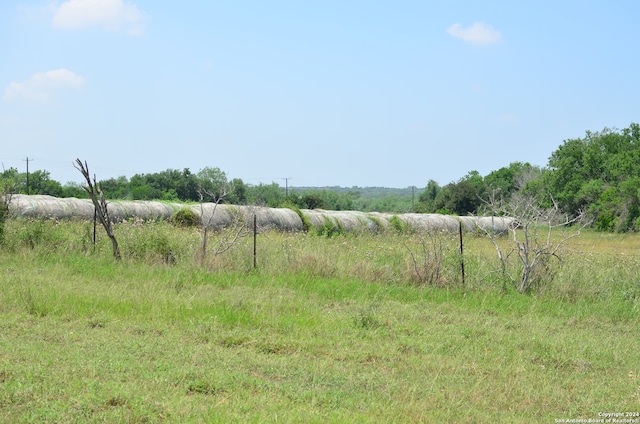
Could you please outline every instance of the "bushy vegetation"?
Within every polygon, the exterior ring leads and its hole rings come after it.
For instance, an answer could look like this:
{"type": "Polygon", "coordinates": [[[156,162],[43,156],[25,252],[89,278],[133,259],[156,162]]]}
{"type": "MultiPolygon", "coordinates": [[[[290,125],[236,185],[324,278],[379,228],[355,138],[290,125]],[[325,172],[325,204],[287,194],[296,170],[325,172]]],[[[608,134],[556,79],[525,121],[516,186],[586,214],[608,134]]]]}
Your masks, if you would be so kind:
{"type": "Polygon", "coordinates": [[[88,197],[83,189],[78,185],[71,184],[65,187],[58,182],[51,179],[49,171],[38,170],[30,172],[27,179],[27,174],[18,172],[16,168],[10,168],[0,173],[0,181],[6,187],[7,183],[11,185],[13,194],[44,194],[59,197],[88,197]],[[29,183],[27,187],[27,180],[29,183]]]}
{"type": "Polygon", "coordinates": [[[638,225],[640,216],[640,125],[634,123],[628,128],[618,131],[605,128],[602,132],[588,132],[584,138],[567,140],[552,155],[549,161],[550,172],[543,180],[550,193],[554,193],[562,209],[567,211],[586,210],[593,216],[596,228],[601,230],[632,231],[640,229],[638,225]]]}
{"type": "Polygon", "coordinates": [[[201,220],[197,214],[191,209],[184,207],[175,212],[169,219],[168,222],[174,226],[185,227],[197,227],[201,225],[201,220]]]}
{"type": "Polygon", "coordinates": [[[507,200],[515,193],[525,193],[548,201],[548,207],[555,201],[563,213],[574,217],[586,211],[596,230],[625,232],[640,230],[640,125],[633,123],[628,127],[621,130],[605,129],[599,132],[587,132],[584,138],[566,140],[551,156],[547,168],[541,168],[525,163],[515,162],[483,177],[473,170],[458,181],[441,187],[434,181],[430,181],[421,195],[418,210],[422,212],[451,213],[461,215],[483,213],[484,200],[497,195],[507,200]]]}
{"type": "MultiPolygon", "coordinates": [[[[553,278],[538,291],[525,296],[504,283],[491,239],[465,233],[465,284],[461,280],[457,235],[389,231],[379,234],[343,233],[328,237],[313,233],[265,233],[257,235],[258,267],[253,269],[253,240],[244,239],[224,254],[199,261],[200,236],[198,228],[174,226],[165,222],[124,221],[115,225],[124,258],[113,261],[108,237],[100,232],[93,246],[90,222],[9,219],[0,252],[0,421],[5,422],[480,422],[552,422],[556,419],[597,419],[601,411],[637,411],[640,397],[640,341],[634,334],[640,308],[640,243],[635,236],[588,232],[565,246],[561,265],[552,261],[553,278]]],[[[504,236],[494,241],[506,247],[512,240],[504,236]]]]}

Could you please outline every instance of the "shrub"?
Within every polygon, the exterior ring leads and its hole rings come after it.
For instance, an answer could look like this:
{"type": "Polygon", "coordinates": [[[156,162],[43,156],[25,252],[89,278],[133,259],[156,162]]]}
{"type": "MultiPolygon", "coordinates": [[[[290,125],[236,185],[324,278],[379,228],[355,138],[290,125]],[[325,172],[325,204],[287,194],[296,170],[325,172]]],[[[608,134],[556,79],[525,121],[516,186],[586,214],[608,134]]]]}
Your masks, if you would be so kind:
{"type": "MultiPolygon", "coordinates": [[[[447,252],[453,250],[451,235],[444,232],[431,231],[424,234],[417,234],[406,242],[405,246],[409,253],[410,259],[411,281],[419,285],[427,284],[432,285],[446,286],[451,284],[445,276],[445,264],[447,256],[447,252]],[[407,243],[413,243],[415,247],[412,247],[407,243]]],[[[459,259],[459,255],[455,255],[454,259],[459,259]]]]}
{"type": "Polygon", "coordinates": [[[329,238],[339,235],[344,235],[346,232],[342,225],[338,222],[333,222],[330,218],[326,217],[324,219],[324,225],[316,228],[317,235],[321,236],[325,236],[329,238]]]}
{"type": "Polygon", "coordinates": [[[395,215],[389,219],[389,228],[393,231],[398,234],[405,234],[410,228],[408,224],[404,221],[399,218],[399,217],[395,215]]]}
{"type": "Polygon", "coordinates": [[[169,219],[169,223],[175,226],[180,227],[198,227],[201,225],[201,221],[197,214],[192,210],[188,208],[182,208],[174,213],[169,219]]]}
{"type": "Polygon", "coordinates": [[[302,212],[298,206],[291,204],[284,206],[294,211],[300,218],[302,222],[303,230],[303,231],[307,232],[312,228],[312,224],[310,222],[308,217],[303,213],[302,212]]]}
{"type": "Polygon", "coordinates": [[[147,223],[143,225],[141,222],[126,222],[121,225],[126,226],[127,237],[123,240],[124,250],[128,257],[139,260],[154,261],[159,261],[168,264],[174,264],[176,260],[176,255],[180,252],[180,247],[176,241],[170,237],[171,233],[163,228],[163,224],[151,223],[147,223]]]}

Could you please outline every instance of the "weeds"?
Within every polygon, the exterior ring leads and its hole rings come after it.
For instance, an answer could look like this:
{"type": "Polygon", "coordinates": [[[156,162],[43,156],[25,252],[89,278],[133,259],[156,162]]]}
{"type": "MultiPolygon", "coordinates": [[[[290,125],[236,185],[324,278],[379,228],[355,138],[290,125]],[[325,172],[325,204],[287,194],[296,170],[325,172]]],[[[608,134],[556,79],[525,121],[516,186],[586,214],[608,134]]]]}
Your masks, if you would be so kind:
{"type": "Polygon", "coordinates": [[[28,286],[20,292],[20,299],[27,313],[32,316],[40,318],[48,316],[50,304],[45,300],[41,299],[33,294],[32,288],[28,286]]]}
{"type": "Polygon", "coordinates": [[[166,264],[175,264],[179,249],[179,246],[174,246],[164,226],[159,226],[155,223],[149,223],[143,226],[135,223],[131,224],[126,223],[122,224],[128,226],[128,236],[123,250],[125,255],[131,258],[162,262],[166,264]]]}
{"type": "Polygon", "coordinates": [[[335,222],[328,217],[324,217],[324,224],[321,226],[315,228],[315,234],[319,236],[325,236],[329,238],[340,235],[346,234],[345,230],[342,227],[339,222],[335,222]]]}
{"type": "Polygon", "coordinates": [[[415,249],[404,243],[411,259],[412,269],[411,280],[420,285],[424,284],[433,285],[446,286],[448,282],[444,275],[445,261],[445,257],[447,250],[451,248],[451,235],[443,232],[429,231],[423,234],[416,233],[413,238],[415,249]]]}
{"type": "Polygon", "coordinates": [[[389,220],[389,226],[391,230],[397,234],[405,234],[409,232],[410,228],[410,226],[405,222],[398,217],[399,216],[393,215],[389,220]]]}
{"type": "Polygon", "coordinates": [[[355,315],[353,321],[356,328],[366,329],[364,330],[379,328],[382,324],[376,315],[377,306],[373,305],[370,305],[366,307],[359,309],[355,315]]]}

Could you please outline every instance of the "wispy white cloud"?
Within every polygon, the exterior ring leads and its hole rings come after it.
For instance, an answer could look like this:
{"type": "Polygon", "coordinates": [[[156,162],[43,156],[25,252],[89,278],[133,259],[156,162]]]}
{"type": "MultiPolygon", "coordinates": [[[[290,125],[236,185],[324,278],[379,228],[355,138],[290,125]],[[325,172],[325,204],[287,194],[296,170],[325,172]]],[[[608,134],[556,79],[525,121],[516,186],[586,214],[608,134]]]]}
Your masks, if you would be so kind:
{"type": "Polygon", "coordinates": [[[487,45],[495,43],[502,39],[501,33],[490,26],[481,22],[477,22],[466,28],[460,24],[456,23],[447,28],[446,32],[454,38],[458,38],[466,42],[477,45],[487,45]]]}
{"type": "Polygon", "coordinates": [[[124,3],[123,0],[67,0],[60,5],[55,7],[52,22],[54,28],[65,30],[78,30],[93,27],[97,27],[113,31],[125,31],[131,35],[142,35],[144,31],[145,16],[134,4],[128,3],[124,3]]]}
{"type": "Polygon", "coordinates": [[[23,82],[12,82],[5,88],[3,96],[4,101],[24,100],[29,101],[45,101],[51,98],[55,94],[68,89],[79,89],[83,87],[85,83],[85,78],[74,73],[66,69],[58,69],[41,73],[37,73],[27,80],[23,82]]]}

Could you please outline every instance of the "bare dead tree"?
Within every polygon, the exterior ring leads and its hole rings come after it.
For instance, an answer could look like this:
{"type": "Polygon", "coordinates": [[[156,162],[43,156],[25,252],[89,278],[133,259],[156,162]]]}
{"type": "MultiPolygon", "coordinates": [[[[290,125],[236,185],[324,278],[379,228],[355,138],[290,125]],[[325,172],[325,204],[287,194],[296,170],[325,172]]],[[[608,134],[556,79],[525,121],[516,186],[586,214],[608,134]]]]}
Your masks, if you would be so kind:
{"type": "MultiPolygon", "coordinates": [[[[216,193],[210,190],[201,187],[198,191],[200,201],[201,221],[203,229],[203,236],[201,250],[201,262],[206,256],[208,251],[209,231],[213,227],[214,219],[218,207],[228,195],[226,184],[220,191],[216,193]],[[205,212],[205,198],[210,199],[212,206],[210,212],[205,212]]],[[[221,230],[212,250],[214,256],[217,256],[229,250],[243,238],[251,234],[251,230],[248,222],[242,214],[238,210],[231,209],[230,212],[232,216],[231,222],[223,228],[221,230]]]]}
{"type": "Polygon", "coordinates": [[[100,187],[97,183],[95,173],[93,177],[93,183],[90,174],[86,160],[84,164],[80,159],[76,159],[74,166],[77,170],[81,172],[87,182],[87,186],[83,187],[85,191],[89,194],[92,201],[93,202],[97,217],[100,221],[112,243],[113,250],[113,254],[116,260],[120,260],[121,256],[117,240],[114,234],[111,220],[108,211],[108,205],[104,195],[100,187]]]}
{"type": "Polygon", "coordinates": [[[557,204],[552,198],[552,207],[545,207],[539,199],[533,196],[516,193],[506,202],[493,197],[485,202],[492,214],[510,217],[514,219],[509,228],[511,243],[505,248],[503,243],[499,243],[494,230],[486,228],[481,229],[493,244],[499,258],[503,275],[508,278],[519,292],[524,293],[542,284],[552,278],[549,261],[553,258],[560,260],[559,252],[562,246],[571,239],[580,235],[582,229],[588,225],[583,212],[574,217],[567,216],[561,213],[557,204]],[[518,266],[515,273],[511,273],[510,257],[516,257],[518,266]],[[552,237],[560,229],[560,234],[552,237]]]}

